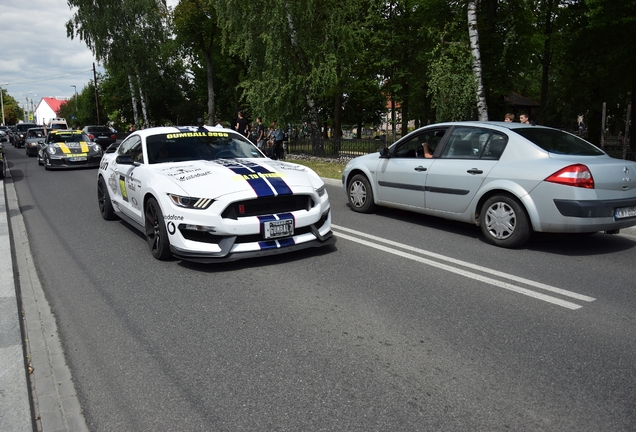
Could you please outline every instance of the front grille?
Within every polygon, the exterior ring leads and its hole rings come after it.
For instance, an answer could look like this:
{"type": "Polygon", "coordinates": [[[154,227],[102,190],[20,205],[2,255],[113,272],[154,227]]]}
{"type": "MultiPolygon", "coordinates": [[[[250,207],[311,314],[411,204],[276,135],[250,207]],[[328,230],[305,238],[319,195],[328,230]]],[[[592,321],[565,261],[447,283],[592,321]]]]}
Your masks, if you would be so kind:
{"type": "Polygon", "coordinates": [[[266,198],[259,198],[237,202],[233,203],[222,212],[222,217],[236,220],[239,217],[260,216],[291,212],[301,210],[310,210],[314,204],[310,195],[286,195],[266,198]],[[239,211],[239,206],[243,206],[243,212],[239,211]]]}

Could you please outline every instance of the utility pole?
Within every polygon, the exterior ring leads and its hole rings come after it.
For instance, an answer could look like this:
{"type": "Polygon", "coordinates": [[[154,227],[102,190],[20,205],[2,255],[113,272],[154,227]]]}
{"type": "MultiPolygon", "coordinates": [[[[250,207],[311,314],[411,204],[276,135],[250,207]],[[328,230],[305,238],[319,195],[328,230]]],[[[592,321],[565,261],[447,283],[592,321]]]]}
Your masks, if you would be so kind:
{"type": "Polygon", "coordinates": [[[100,119],[99,105],[98,90],[98,86],[96,74],[95,64],[93,61],[94,86],[95,96],[96,106],[97,124],[99,125],[101,124],[100,119]]]}

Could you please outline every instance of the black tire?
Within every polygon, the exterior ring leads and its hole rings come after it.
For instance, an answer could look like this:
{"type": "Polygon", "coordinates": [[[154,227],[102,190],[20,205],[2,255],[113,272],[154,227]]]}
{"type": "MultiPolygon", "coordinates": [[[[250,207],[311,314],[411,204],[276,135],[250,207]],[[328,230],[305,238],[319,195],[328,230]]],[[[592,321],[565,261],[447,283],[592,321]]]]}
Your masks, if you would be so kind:
{"type": "Polygon", "coordinates": [[[103,219],[108,220],[116,220],[117,217],[114,211],[107,186],[103,178],[101,176],[98,181],[98,202],[100,213],[103,219]]]}
{"type": "Polygon", "coordinates": [[[357,212],[366,213],[372,212],[376,206],[374,202],[373,191],[367,178],[367,177],[361,174],[356,174],[349,182],[347,188],[347,198],[352,209],[357,212]]]}
{"type": "Polygon", "coordinates": [[[3,158],[1,161],[0,159],[0,179],[4,179],[6,176],[6,162],[3,158]]]}
{"type": "Polygon", "coordinates": [[[160,207],[155,198],[150,198],[144,207],[145,223],[145,232],[148,245],[153,256],[154,257],[159,260],[165,260],[171,257],[170,246],[164,218],[160,207]]]}
{"type": "Polygon", "coordinates": [[[486,241],[497,246],[508,248],[514,248],[523,245],[530,237],[532,232],[527,215],[522,205],[514,198],[508,195],[495,195],[486,200],[481,209],[480,216],[480,226],[486,241]]]}
{"type": "Polygon", "coordinates": [[[37,157],[37,161],[39,166],[42,166],[43,164],[42,160],[38,152],[37,157]]]}

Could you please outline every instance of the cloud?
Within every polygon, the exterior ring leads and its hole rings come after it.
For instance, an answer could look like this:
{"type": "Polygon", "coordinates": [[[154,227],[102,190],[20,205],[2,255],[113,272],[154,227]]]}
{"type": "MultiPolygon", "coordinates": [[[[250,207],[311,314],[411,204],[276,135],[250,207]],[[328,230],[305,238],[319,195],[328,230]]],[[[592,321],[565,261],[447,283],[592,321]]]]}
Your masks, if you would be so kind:
{"type": "Polygon", "coordinates": [[[98,71],[103,71],[86,45],[77,38],[73,40],[67,37],[65,24],[74,15],[65,0],[31,0],[24,2],[0,0],[0,15],[2,22],[0,29],[0,39],[3,43],[0,52],[0,85],[21,104],[25,103],[27,98],[32,99],[35,105],[43,97],[70,98],[73,94],[75,85],[79,93],[93,78],[92,66],[94,62],[98,71]]]}

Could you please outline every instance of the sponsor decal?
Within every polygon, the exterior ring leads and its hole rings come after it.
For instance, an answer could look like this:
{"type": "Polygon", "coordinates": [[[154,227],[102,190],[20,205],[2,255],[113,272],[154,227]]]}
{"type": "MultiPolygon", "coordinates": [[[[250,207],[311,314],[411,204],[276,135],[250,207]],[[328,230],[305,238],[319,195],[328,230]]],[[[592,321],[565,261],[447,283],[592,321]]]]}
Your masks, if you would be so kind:
{"type": "Polygon", "coordinates": [[[178,175],[190,173],[200,171],[203,169],[199,168],[186,169],[182,168],[176,168],[173,172],[166,174],[169,176],[178,176],[178,175]]]}
{"type": "Polygon", "coordinates": [[[178,215],[165,215],[164,218],[164,220],[168,220],[170,221],[174,220],[178,221],[182,221],[184,220],[184,216],[178,215]]]}
{"type": "Polygon", "coordinates": [[[138,209],[139,209],[139,205],[138,202],[135,197],[132,197],[131,199],[133,206],[133,208],[138,209]]]}
{"type": "Polygon", "coordinates": [[[165,139],[177,139],[181,138],[200,137],[228,137],[230,134],[223,132],[212,132],[205,130],[207,131],[197,131],[183,132],[172,134],[168,134],[165,139]]]}
{"type": "Polygon", "coordinates": [[[117,192],[117,186],[118,188],[115,172],[111,173],[108,180],[108,184],[111,190],[115,193],[117,192]]]}
{"type": "Polygon", "coordinates": [[[108,162],[106,161],[102,161],[100,164],[100,170],[107,170],[108,166],[108,162]]]}
{"type": "Polygon", "coordinates": [[[276,163],[268,162],[271,166],[277,168],[275,169],[291,171],[308,172],[308,170],[305,166],[293,164],[288,164],[276,163]]]}
{"type": "Polygon", "coordinates": [[[168,222],[167,227],[168,232],[171,236],[172,235],[176,232],[176,228],[174,223],[172,222],[168,222]]]}
{"type": "Polygon", "coordinates": [[[131,180],[130,179],[127,183],[127,188],[131,191],[135,191],[136,189],[136,187],[133,181],[131,180]]]}
{"type": "Polygon", "coordinates": [[[201,177],[209,175],[212,172],[210,171],[205,171],[207,172],[203,172],[189,175],[176,178],[180,181],[187,181],[192,179],[201,177]]]}
{"type": "Polygon", "coordinates": [[[123,175],[120,175],[119,180],[119,184],[122,197],[124,201],[128,202],[128,194],[127,194],[125,178],[123,175]]]}

